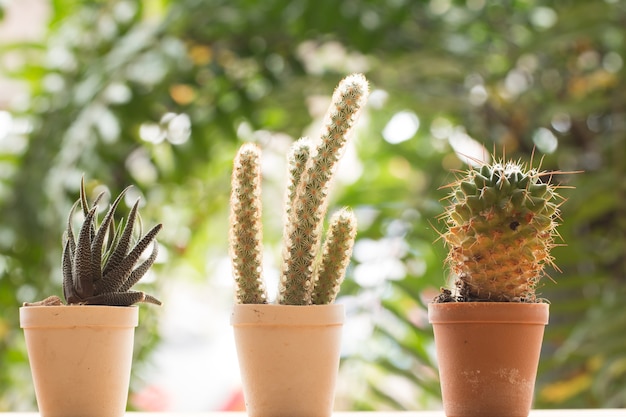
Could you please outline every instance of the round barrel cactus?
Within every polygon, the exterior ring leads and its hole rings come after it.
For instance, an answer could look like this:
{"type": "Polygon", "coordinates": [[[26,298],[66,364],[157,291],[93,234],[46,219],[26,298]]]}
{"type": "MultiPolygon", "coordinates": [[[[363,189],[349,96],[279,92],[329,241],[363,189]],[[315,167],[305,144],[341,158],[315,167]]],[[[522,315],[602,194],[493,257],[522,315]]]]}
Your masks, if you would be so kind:
{"type": "MultiPolygon", "coordinates": [[[[547,265],[554,265],[550,253],[554,245],[559,216],[560,195],[556,192],[557,186],[550,183],[553,174],[526,167],[521,163],[500,161],[468,170],[463,177],[449,185],[451,189],[448,206],[444,215],[448,228],[442,235],[449,249],[447,263],[456,276],[456,294],[454,298],[458,301],[505,301],[537,302],[535,291],[547,265]]],[[[444,290],[439,301],[452,301],[452,292],[444,290]]]]}

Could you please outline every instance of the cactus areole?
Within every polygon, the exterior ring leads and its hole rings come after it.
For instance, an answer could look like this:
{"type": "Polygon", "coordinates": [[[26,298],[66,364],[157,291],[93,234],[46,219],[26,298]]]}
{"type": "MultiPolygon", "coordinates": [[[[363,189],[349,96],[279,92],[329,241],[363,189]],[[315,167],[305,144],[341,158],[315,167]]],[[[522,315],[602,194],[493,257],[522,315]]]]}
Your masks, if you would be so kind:
{"type": "Polygon", "coordinates": [[[530,169],[518,162],[500,162],[469,169],[464,176],[448,186],[451,190],[448,206],[443,216],[447,224],[447,230],[442,236],[449,250],[446,262],[456,276],[455,291],[444,289],[434,302],[465,301],[521,302],[538,302],[535,291],[540,280],[545,275],[544,266],[553,264],[550,252],[554,244],[561,197],[555,192],[558,187],[542,180],[551,178],[551,173],[530,169]]]}

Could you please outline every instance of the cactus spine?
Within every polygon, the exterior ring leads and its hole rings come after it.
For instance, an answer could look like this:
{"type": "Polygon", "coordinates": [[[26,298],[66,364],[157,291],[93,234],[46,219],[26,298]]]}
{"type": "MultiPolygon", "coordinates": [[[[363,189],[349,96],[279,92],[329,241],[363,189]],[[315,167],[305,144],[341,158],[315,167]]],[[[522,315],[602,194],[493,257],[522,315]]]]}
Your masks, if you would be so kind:
{"type": "MultiPolygon", "coordinates": [[[[540,178],[551,174],[526,167],[520,163],[499,161],[491,165],[484,165],[478,169],[470,169],[463,178],[451,184],[450,203],[444,215],[448,228],[443,237],[449,249],[447,264],[456,275],[457,301],[537,302],[535,288],[544,274],[545,265],[554,265],[550,252],[553,247],[559,213],[558,194],[554,185],[542,182],[540,178]]],[[[450,291],[444,291],[439,301],[451,301],[450,291]]]]}
{"type": "MultiPolygon", "coordinates": [[[[316,303],[333,303],[349,261],[356,231],[356,220],[351,212],[343,210],[334,217],[328,235],[327,250],[319,257],[323,224],[327,209],[329,186],[339,160],[345,148],[348,137],[366,101],[369,89],[365,77],[360,74],[353,74],[343,79],[335,90],[330,107],[326,115],[321,137],[314,145],[304,137],[292,145],[288,158],[288,178],[285,214],[286,220],[283,236],[283,261],[277,303],[292,305],[309,305],[313,303],[314,288],[319,281],[321,286],[316,293],[316,303]],[[318,272],[323,279],[318,280],[318,272]]],[[[231,200],[230,244],[233,267],[237,284],[237,302],[244,303],[267,302],[264,289],[261,285],[261,266],[260,180],[258,175],[247,171],[253,167],[238,167],[239,155],[233,173],[233,188],[231,200]],[[249,243],[249,250],[239,250],[234,246],[244,241],[249,243]],[[244,201],[244,195],[251,195],[256,192],[257,198],[244,201]],[[233,238],[247,233],[253,234],[242,240],[233,238]],[[255,182],[259,186],[241,185],[245,182],[255,182]],[[237,215],[236,211],[245,212],[245,215],[237,215]],[[241,278],[245,269],[247,278],[241,278]],[[247,190],[244,194],[235,189],[247,190]]],[[[249,148],[251,144],[245,144],[242,148],[249,148]]]]}

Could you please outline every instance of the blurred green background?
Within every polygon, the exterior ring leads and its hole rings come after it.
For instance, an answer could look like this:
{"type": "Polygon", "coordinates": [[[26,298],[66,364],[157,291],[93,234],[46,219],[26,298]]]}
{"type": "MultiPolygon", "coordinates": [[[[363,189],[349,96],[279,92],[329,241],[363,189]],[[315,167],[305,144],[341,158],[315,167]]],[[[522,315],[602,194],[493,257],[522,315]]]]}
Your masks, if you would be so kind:
{"type": "MultiPolygon", "coordinates": [[[[34,409],[35,403],[17,310],[21,303],[60,293],[61,234],[83,173],[91,193],[105,183],[115,195],[129,183],[145,203],[141,210],[144,224],[165,223],[159,240],[163,254],[145,285],[166,304],[163,309],[142,306],[130,407],[137,409],[159,409],[159,394],[150,398],[151,377],[160,367],[178,369],[176,354],[153,356],[163,343],[172,346],[193,344],[194,327],[224,319],[226,328],[232,297],[226,245],[230,168],[236,149],[245,141],[257,141],[264,150],[264,210],[268,274],[273,275],[280,250],[284,155],[290,142],[305,134],[315,135],[335,84],[348,73],[363,72],[371,82],[372,95],[338,175],[331,208],[347,205],[356,209],[360,225],[353,260],[341,294],[349,314],[336,409],[437,409],[440,397],[430,328],[425,317],[425,305],[446,281],[445,249],[437,234],[445,190],[440,189],[464,166],[457,154],[483,149],[515,159],[540,161],[543,170],[585,171],[581,174],[556,176],[567,202],[562,206],[561,245],[552,251],[561,272],[552,270],[539,291],[552,302],[536,390],[535,408],[626,407],[626,167],[626,2],[621,0],[386,0],[228,0],[54,0],[28,1],[40,4],[41,22],[27,12],[19,25],[37,25],[37,36],[28,39],[0,38],[0,237],[0,411],[34,409]],[[184,334],[171,316],[184,312],[191,324],[184,334]],[[203,316],[208,307],[222,314],[203,316]]],[[[13,2],[0,1],[0,27],[12,18],[13,2]]],[[[220,383],[221,373],[208,373],[206,385],[220,383]]],[[[213,339],[230,339],[231,334],[220,332],[213,339]]]]}

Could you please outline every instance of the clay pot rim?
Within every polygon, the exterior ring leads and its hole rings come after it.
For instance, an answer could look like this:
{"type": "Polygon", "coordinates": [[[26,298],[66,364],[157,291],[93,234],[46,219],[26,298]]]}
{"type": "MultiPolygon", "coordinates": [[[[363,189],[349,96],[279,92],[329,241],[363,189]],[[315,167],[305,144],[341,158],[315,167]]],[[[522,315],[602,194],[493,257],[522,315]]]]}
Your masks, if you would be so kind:
{"type": "Polygon", "coordinates": [[[62,305],[58,306],[23,306],[19,308],[20,322],[20,328],[71,328],[79,326],[92,327],[134,327],[138,326],[138,306],[78,305],[62,305]]]}
{"type": "Polygon", "coordinates": [[[428,303],[428,314],[429,322],[433,324],[448,323],[522,323],[547,325],[549,320],[549,303],[543,303],[488,302],[452,302],[448,303],[428,303]]]}
{"type": "Polygon", "coordinates": [[[300,306],[271,304],[234,304],[231,316],[231,325],[236,326],[335,326],[343,325],[345,318],[344,306],[340,304],[314,305],[300,306]]]}

